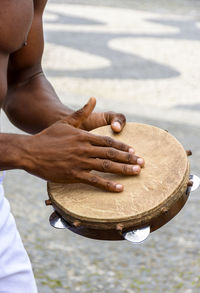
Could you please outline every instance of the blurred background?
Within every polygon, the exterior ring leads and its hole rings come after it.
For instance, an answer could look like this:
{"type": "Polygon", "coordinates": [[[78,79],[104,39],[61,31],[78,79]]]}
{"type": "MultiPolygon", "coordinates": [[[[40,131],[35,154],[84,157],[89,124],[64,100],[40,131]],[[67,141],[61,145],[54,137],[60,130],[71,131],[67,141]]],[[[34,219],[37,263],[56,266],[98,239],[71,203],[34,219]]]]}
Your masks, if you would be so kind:
{"type": "MultiPolygon", "coordinates": [[[[97,110],[102,111],[112,110],[126,114],[128,121],[148,123],[166,129],[178,138],[185,148],[194,150],[190,160],[192,173],[200,175],[200,64],[200,0],[147,1],[123,0],[70,0],[49,0],[44,17],[44,27],[46,43],[43,64],[46,74],[64,103],[77,110],[92,96],[97,97],[97,110]]],[[[23,240],[32,262],[39,293],[89,292],[124,293],[144,292],[159,293],[193,293],[200,292],[200,191],[194,192],[180,214],[168,224],[150,235],[146,242],[140,245],[133,245],[126,241],[114,242],[90,240],[73,234],[69,231],[62,231],[51,228],[48,221],[53,208],[45,206],[44,201],[47,197],[46,182],[21,171],[9,171],[6,176],[5,183],[6,194],[9,199],[23,240]]],[[[8,121],[3,114],[3,130],[9,132],[19,132],[8,121]]]]}

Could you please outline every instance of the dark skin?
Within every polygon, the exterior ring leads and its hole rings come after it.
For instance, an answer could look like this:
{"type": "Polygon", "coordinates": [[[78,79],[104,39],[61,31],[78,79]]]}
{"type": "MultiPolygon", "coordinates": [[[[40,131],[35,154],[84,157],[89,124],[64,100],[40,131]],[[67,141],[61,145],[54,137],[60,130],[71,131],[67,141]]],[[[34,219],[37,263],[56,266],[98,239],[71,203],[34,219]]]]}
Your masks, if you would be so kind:
{"type": "Polygon", "coordinates": [[[33,135],[0,134],[0,165],[2,170],[21,169],[46,180],[57,182],[81,182],[114,192],[122,192],[123,186],[119,183],[108,181],[99,176],[94,175],[90,171],[94,170],[125,175],[138,175],[144,165],[144,160],[136,156],[132,147],[107,137],[99,136],[89,133],[88,131],[101,126],[110,125],[114,132],[121,132],[126,122],[125,115],[111,112],[97,113],[93,112],[96,102],[93,97],[82,109],[75,112],[61,103],[53,88],[43,73],[41,63],[44,43],[43,39],[42,16],[47,0],[1,0],[0,21],[0,103],[11,122],[19,128],[33,135]]]}

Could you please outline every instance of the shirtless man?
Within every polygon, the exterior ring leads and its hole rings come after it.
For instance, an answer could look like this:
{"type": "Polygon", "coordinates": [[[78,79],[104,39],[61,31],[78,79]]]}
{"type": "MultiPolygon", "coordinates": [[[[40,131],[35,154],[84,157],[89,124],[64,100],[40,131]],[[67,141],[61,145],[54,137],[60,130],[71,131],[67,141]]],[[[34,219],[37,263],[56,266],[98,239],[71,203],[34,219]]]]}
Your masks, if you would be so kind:
{"type": "MultiPolygon", "coordinates": [[[[83,108],[75,112],[61,103],[54,90],[44,75],[41,66],[41,60],[43,52],[43,39],[42,16],[47,0],[0,0],[0,103],[12,124],[32,135],[0,134],[0,170],[22,169],[43,179],[58,182],[83,182],[109,191],[120,192],[124,189],[120,183],[108,181],[98,176],[94,176],[89,172],[93,170],[130,175],[138,175],[144,163],[143,159],[136,156],[132,147],[109,138],[90,134],[89,130],[105,125],[111,125],[113,131],[120,132],[125,124],[125,117],[121,114],[111,112],[99,113],[92,112],[95,106],[95,99],[91,98],[83,108]]],[[[30,263],[18,233],[8,202],[3,195],[3,188],[0,184],[0,293],[32,293],[37,291],[30,263]]]]}

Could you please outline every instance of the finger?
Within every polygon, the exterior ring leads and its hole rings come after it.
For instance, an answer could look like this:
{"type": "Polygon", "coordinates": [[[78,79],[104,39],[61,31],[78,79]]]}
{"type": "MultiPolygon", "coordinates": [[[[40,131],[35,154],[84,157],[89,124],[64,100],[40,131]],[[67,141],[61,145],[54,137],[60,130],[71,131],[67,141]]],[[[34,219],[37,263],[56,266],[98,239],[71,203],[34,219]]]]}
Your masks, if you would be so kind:
{"type": "Polygon", "coordinates": [[[104,148],[100,147],[94,147],[91,149],[91,153],[90,157],[95,158],[99,158],[106,159],[117,162],[132,164],[137,164],[141,166],[142,167],[144,167],[144,159],[137,156],[131,153],[127,152],[125,152],[109,147],[104,148]]]}
{"type": "Polygon", "coordinates": [[[80,173],[78,177],[81,182],[86,184],[100,188],[107,191],[114,192],[122,192],[123,190],[123,185],[120,184],[109,180],[107,180],[97,175],[95,175],[91,173],[87,172],[80,173]]]}
{"type": "Polygon", "coordinates": [[[107,122],[107,124],[111,125],[112,130],[117,133],[121,132],[124,127],[126,123],[126,118],[123,114],[119,113],[109,112],[105,112],[104,115],[107,122]]]}
{"type": "Polygon", "coordinates": [[[94,159],[89,161],[90,167],[93,171],[94,170],[107,173],[112,173],[129,176],[135,175],[139,175],[139,174],[141,171],[141,167],[138,165],[131,165],[119,163],[108,160],[96,159],[94,159]]]}
{"type": "Polygon", "coordinates": [[[112,138],[108,136],[103,136],[91,134],[88,134],[88,139],[91,144],[96,146],[109,147],[115,148],[119,150],[127,152],[134,153],[134,151],[132,147],[120,141],[115,140],[112,138]]]}
{"type": "Polygon", "coordinates": [[[91,97],[86,105],[80,109],[76,111],[69,116],[65,119],[64,120],[64,121],[73,126],[77,128],[83,123],[83,121],[87,119],[94,109],[96,104],[96,99],[93,97],[91,97]]]}

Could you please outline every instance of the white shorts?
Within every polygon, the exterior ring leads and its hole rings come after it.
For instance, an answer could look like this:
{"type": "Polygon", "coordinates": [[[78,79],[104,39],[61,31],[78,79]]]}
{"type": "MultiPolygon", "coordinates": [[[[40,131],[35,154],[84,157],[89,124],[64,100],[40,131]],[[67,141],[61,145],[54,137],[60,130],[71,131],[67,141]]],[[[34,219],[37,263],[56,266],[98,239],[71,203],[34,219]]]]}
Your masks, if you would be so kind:
{"type": "Polygon", "coordinates": [[[0,179],[0,293],[37,293],[36,283],[34,278],[30,261],[21,240],[20,236],[16,227],[15,221],[13,216],[10,211],[10,206],[8,201],[4,196],[4,191],[1,178],[0,179]]]}

